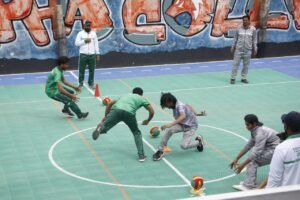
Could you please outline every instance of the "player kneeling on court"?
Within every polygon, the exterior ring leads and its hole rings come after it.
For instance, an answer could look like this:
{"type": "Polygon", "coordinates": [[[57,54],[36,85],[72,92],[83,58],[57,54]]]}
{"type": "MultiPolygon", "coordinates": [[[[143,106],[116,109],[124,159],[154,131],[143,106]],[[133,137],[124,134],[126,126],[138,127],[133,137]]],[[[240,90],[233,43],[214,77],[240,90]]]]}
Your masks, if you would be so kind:
{"type": "Polygon", "coordinates": [[[279,144],[280,140],[278,136],[277,137],[277,132],[269,128],[264,126],[258,119],[256,115],[252,114],[249,114],[244,117],[246,128],[251,132],[251,137],[247,143],[234,160],[230,164],[230,168],[235,168],[235,172],[238,174],[247,166],[246,172],[246,176],[245,180],[238,185],[233,185],[234,189],[242,191],[253,189],[257,187],[256,178],[257,171],[257,167],[266,165],[270,164],[275,148],[279,144]],[[251,149],[247,159],[240,164],[238,164],[239,159],[249,151],[251,149]]]}
{"type": "Polygon", "coordinates": [[[194,140],[193,139],[194,136],[198,127],[198,124],[196,116],[204,116],[206,112],[196,112],[192,106],[183,103],[177,100],[175,96],[170,93],[162,93],[160,101],[161,106],[164,110],[165,107],[173,110],[173,114],[175,119],[176,120],[161,127],[161,130],[166,130],[166,131],[158,147],[158,151],[153,155],[153,160],[156,161],[160,160],[164,155],[163,149],[167,146],[168,141],[172,135],[183,131],[183,138],[181,144],[181,149],[188,149],[196,147],[199,152],[203,152],[203,140],[202,136],[196,136],[194,140]]]}
{"type": "Polygon", "coordinates": [[[63,103],[64,105],[64,109],[63,107],[62,112],[70,117],[72,117],[75,115],[69,110],[71,109],[77,116],[80,119],[86,118],[88,116],[88,112],[84,113],[82,112],[75,102],[77,102],[79,98],[76,96],[74,91],[70,89],[72,87],[75,91],[80,92],[80,88],[73,85],[64,79],[63,71],[65,71],[69,66],[69,58],[64,56],[58,58],[58,66],[55,67],[50,73],[47,80],[45,90],[47,96],[55,100],[63,103]],[[63,85],[70,87],[68,88],[63,85]]]}

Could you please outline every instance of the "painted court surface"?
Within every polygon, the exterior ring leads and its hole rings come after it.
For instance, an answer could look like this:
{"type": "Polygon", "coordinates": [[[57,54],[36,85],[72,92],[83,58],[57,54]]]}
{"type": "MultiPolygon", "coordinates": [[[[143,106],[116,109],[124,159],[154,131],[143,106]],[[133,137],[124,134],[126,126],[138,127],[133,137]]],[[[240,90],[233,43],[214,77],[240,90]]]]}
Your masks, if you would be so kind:
{"type": "MultiPolygon", "coordinates": [[[[154,106],[155,116],[152,122],[147,126],[140,125],[144,140],[144,148],[148,158],[143,164],[137,161],[137,153],[132,134],[124,124],[117,125],[107,135],[101,135],[97,141],[92,140],[91,133],[104,114],[104,108],[99,100],[93,96],[93,92],[85,88],[80,95],[79,105],[82,110],[90,112],[89,118],[82,120],[65,118],[61,113],[62,105],[47,98],[44,92],[44,84],[48,73],[25,74],[0,76],[0,125],[1,129],[0,140],[0,200],[20,199],[25,200],[56,199],[69,200],[90,199],[177,199],[191,197],[189,183],[194,174],[205,178],[206,195],[233,192],[232,186],[243,180],[245,172],[238,176],[227,166],[243,146],[250,135],[245,128],[243,119],[244,115],[251,113],[257,114],[260,120],[266,125],[278,131],[284,130],[279,117],[285,112],[300,109],[300,57],[283,57],[285,58],[252,59],[249,77],[250,84],[241,84],[238,79],[235,85],[229,85],[231,61],[143,67],[114,69],[101,69],[96,71],[96,81],[99,85],[101,96],[108,96],[113,99],[123,94],[131,92],[132,88],[138,86],[144,89],[144,94],[154,106]],[[159,103],[161,92],[172,92],[180,101],[193,105],[197,111],[206,110],[207,116],[198,118],[199,126],[198,133],[205,138],[205,149],[201,154],[194,149],[184,151],[180,148],[181,134],[173,136],[168,145],[173,151],[166,154],[164,159],[158,162],[152,162],[152,156],[162,136],[151,138],[149,134],[150,128],[155,125],[162,125],[172,120],[171,110],[161,110],[159,103]]],[[[268,166],[258,169],[258,182],[268,174],[268,166]]],[[[66,79],[76,83],[77,71],[65,72],[66,79]]],[[[140,122],[148,117],[147,110],[140,109],[137,114],[137,118],[140,122]]]]}

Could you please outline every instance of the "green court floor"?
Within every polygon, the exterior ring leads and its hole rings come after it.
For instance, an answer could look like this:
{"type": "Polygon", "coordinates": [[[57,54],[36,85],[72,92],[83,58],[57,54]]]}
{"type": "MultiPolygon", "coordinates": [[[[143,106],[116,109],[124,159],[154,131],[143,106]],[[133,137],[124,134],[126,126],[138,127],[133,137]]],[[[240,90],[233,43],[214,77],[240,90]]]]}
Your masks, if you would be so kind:
{"type": "MultiPolygon", "coordinates": [[[[177,199],[191,197],[189,182],[194,175],[205,177],[205,194],[215,194],[233,192],[232,185],[237,184],[244,179],[244,173],[237,176],[228,167],[230,160],[234,158],[250,136],[244,125],[243,117],[247,114],[255,113],[264,124],[278,131],[282,131],[283,127],[280,120],[282,114],[300,107],[300,80],[270,69],[257,69],[251,71],[249,78],[251,83],[246,85],[239,82],[231,86],[228,81],[229,72],[216,72],[120,79],[98,81],[102,97],[107,96],[113,99],[130,92],[132,88],[138,86],[144,89],[144,95],[150,100],[155,110],[155,116],[152,122],[147,126],[139,126],[143,133],[145,151],[148,158],[143,164],[137,161],[137,154],[132,134],[124,124],[120,124],[115,127],[106,135],[101,135],[97,141],[92,140],[91,135],[94,128],[104,115],[104,106],[85,88],[80,95],[79,105],[82,110],[90,112],[89,118],[82,120],[65,118],[61,113],[62,105],[46,97],[43,84],[8,86],[0,86],[0,125],[1,129],[0,140],[0,200],[7,200],[13,199],[28,200],[34,199],[39,200],[124,199],[165,199],[177,199]],[[181,134],[174,135],[168,145],[173,151],[165,155],[165,159],[154,163],[151,158],[161,138],[150,138],[149,129],[155,125],[162,125],[172,120],[172,112],[168,110],[162,110],[159,105],[161,92],[172,92],[180,101],[193,105],[195,109],[200,111],[205,110],[208,116],[198,118],[199,126],[198,133],[205,138],[205,150],[200,153],[195,150],[184,150],[180,149],[181,134]]],[[[258,182],[268,175],[268,167],[263,167],[258,170],[258,182]]],[[[137,118],[141,121],[147,118],[148,114],[146,110],[140,109],[137,114],[137,118]]]]}

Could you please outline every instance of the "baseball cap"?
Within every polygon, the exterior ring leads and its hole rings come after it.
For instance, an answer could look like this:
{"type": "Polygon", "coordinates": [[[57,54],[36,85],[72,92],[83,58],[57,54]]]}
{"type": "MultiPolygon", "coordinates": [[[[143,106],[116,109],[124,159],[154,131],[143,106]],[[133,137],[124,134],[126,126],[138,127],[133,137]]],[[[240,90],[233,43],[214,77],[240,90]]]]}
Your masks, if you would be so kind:
{"type": "Polygon", "coordinates": [[[287,114],[282,114],[281,119],[281,120],[284,124],[285,118],[287,114]]]}
{"type": "Polygon", "coordinates": [[[289,127],[293,132],[299,132],[300,130],[300,113],[295,111],[292,111],[287,114],[286,115],[284,118],[284,122],[288,128],[289,127]]]}

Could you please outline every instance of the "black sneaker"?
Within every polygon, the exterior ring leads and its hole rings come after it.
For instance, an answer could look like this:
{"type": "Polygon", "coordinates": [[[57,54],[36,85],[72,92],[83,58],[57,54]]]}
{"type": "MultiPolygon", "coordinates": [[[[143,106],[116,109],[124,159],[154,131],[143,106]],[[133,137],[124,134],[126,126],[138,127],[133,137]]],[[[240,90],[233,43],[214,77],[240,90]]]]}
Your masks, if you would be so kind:
{"type": "Polygon", "coordinates": [[[241,79],[241,82],[247,84],[250,82],[246,79],[241,79]]]}
{"type": "Polygon", "coordinates": [[[140,155],[138,159],[140,163],[141,162],[144,162],[146,160],[147,156],[143,155],[140,155]]]}
{"type": "Polygon", "coordinates": [[[152,159],[153,157],[153,161],[158,161],[162,159],[164,155],[164,152],[159,150],[153,155],[152,159]]]}
{"type": "Polygon", "coordinates": [[[202,152],[204,148],[203,139],[203,137],[202,136],[198,136],[194,139],[199,141],[199,145],[197,146],[197,150],[200,152],[202,152]]]}
{"type": "Polygon", "coordinates": [[[101,133],[102,123],[98,124],[98,125],[96,129],[95,129],[92,135],[92,138],[95,140],[98,138],[101,133]]]}
{"type": "Polygon", "coordinates": [[[81,113],[78,117],[78,119],[84,119],[88,116],[89,112],[85,112],[87,113],[81,113]]]}
{"type": "Polygon", "coordinates": [[[68,109],[64,109],[63,108],[62,113],[68,117],[74,117],[74,114],[68,109]]]}
{"type": "Polygon", "coordinates": [[[230,82],[230,84],[235,84],[235,79],[231,79],[230,82]]]}

